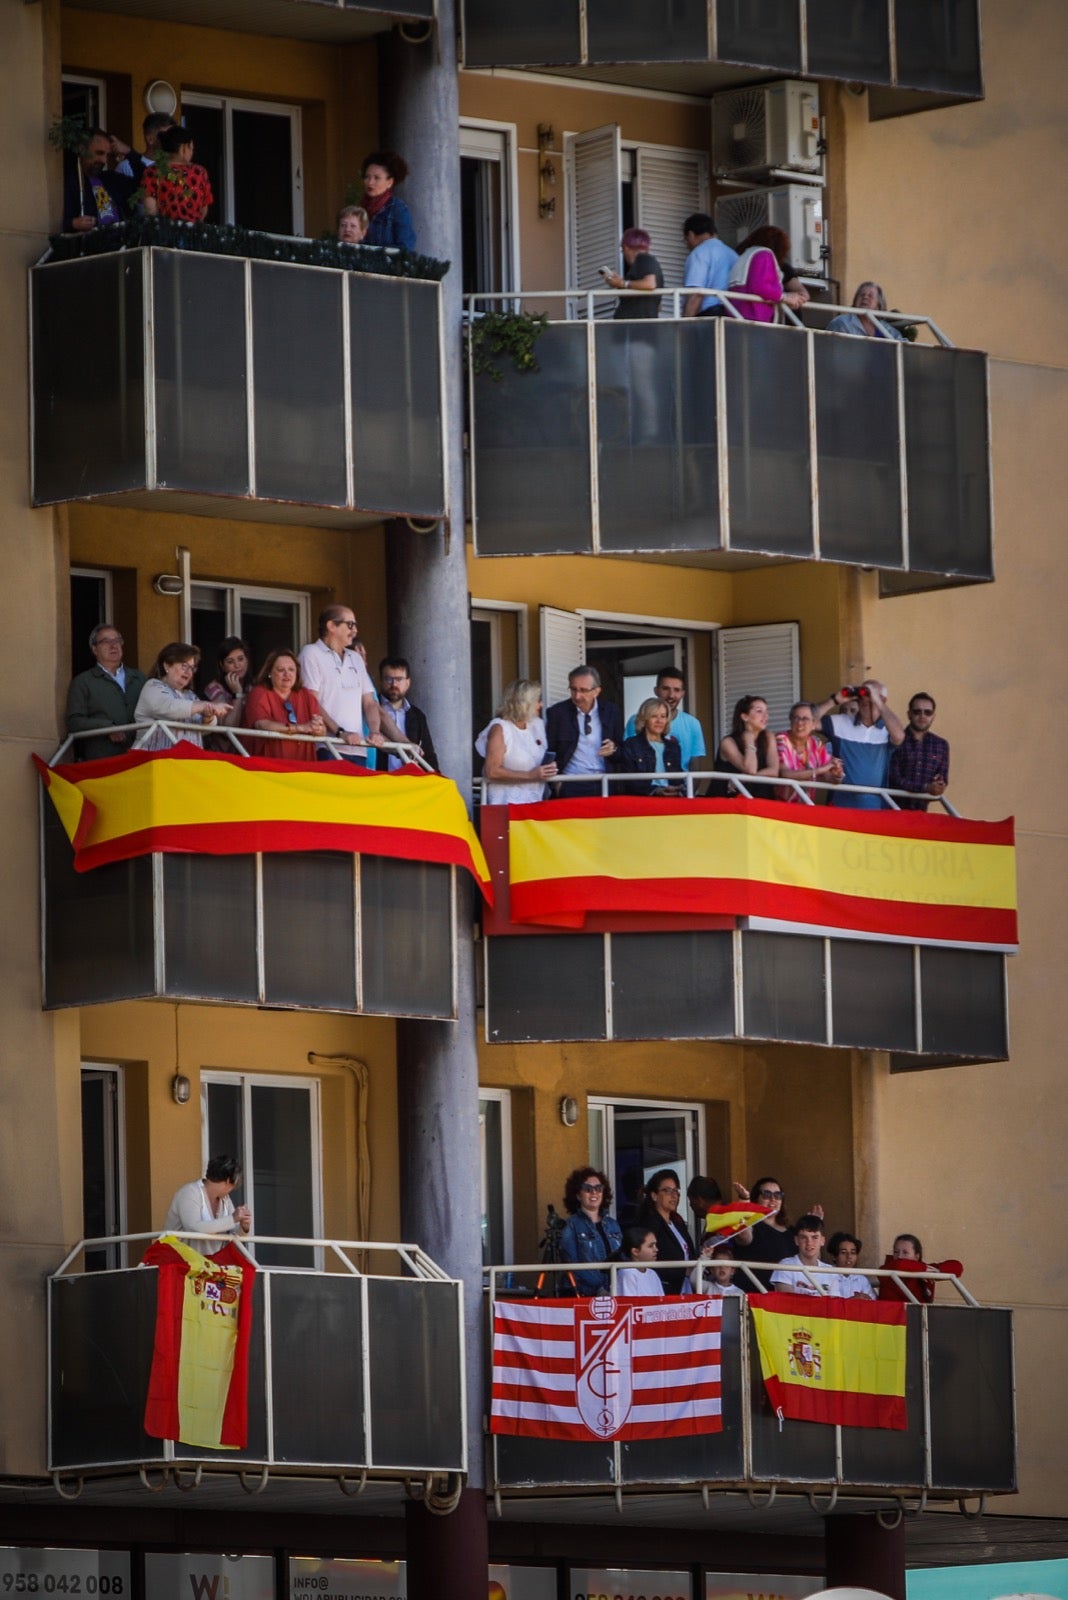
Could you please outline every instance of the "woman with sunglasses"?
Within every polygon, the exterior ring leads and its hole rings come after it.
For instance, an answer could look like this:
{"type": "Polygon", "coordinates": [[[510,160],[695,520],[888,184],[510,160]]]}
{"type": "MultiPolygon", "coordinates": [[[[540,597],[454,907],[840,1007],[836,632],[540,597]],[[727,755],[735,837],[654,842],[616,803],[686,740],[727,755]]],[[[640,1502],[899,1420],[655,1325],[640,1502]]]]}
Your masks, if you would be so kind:
{"type": "MultiPolygon", "coordinates": [[[[612,1202],[612,1189],[605,1174],[589,1166],[574,1169],[566,1181],[563,1202],[569,1217],[560,1235],[559,1248],[562,1260],[580,1264],[605,1262],[618,1255],[622,1241],[621,1229],[615,1218],[607,1214],[612,1202]]],[[[610,1273],[600,1270],[577,1271],[571,1278],[579,1295],[592,1295],[608,1291],[610,1287],[610,1273]]],[[[566,1275],[556,1274],[559,1293],[565,1292],[566,1275]]]]}
{"type": "MultiPolygon", "coordinates": [[[[677,1214],[681,1192],[678,1174],[674,1169],[662,1169],[653,1173],[646,1185],[646,1198],[638,1220],[653,1232],[657,1242],[659,1263],[695,1260],[698,1253],[685,1221],[677,1214]]],[[[661,1265],[658,1271],[666,1295],[692,1294],[693,1288],[685,1269],[666,1269],[661,1265]]]]}
{"type": "MultiPolygon", "coordinates": [[[[294,652],[283,648],[270,653],[245,703],[244,726],[285,735],[303,734],[317,736],[336,731],[336,724],[324,715],[314,694],[302,685],[299,665],[294,652]]],[[[314,743],[307,739],[291,742],[276,740],[247,740],[249,754],[276,759],[315,761],[317,748],[314,743]]]]}
{"type": "MultiPolygon", "coordinates": [[[[764,1176],[754,1182],[751,1191],[736,1183],[732,1186],[738,1198],[774,1208],[773,1215],[753,1225],[751,1242],[744,1244],[732,1241],[736,1259],[775,1263],[795,1254],[794,1228],[789,1224],[784,1205],[785,1196],[781,1183],[772,1176],[764,1176]]],[[[770,1287],[771,1270],[754,1272],[766,1290],[770,1287]]],[[[810,1212],[823,1218],[823,1207],[817,1204],[809,1208],[810,1212]]]]}

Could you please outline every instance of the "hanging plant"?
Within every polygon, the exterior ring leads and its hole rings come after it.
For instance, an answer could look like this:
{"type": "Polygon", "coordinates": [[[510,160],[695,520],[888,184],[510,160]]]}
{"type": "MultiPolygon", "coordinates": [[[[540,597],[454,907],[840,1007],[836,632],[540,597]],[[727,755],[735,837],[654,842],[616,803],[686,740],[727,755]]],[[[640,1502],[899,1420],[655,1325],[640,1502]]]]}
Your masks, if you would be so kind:
{"type": "Polygon", "coordinates": [[[56,149],[69,153],[80,153],[87,141],[88,127],[83,115],[56,116],[50,126],[48,134],[49,141],[56,149]]]}
{"type": "Polygon", "coordinates": [[[500,382],[505,374],[495,359],[503,355],[510,358],[513,368],[521,374],[541,371],[535,352],[536,343],[548,325],[548,316],[499,311],[476,316],[469,320],[465,329],[470,359],[475,374],[488,376],[493,382],[500,382]]]}

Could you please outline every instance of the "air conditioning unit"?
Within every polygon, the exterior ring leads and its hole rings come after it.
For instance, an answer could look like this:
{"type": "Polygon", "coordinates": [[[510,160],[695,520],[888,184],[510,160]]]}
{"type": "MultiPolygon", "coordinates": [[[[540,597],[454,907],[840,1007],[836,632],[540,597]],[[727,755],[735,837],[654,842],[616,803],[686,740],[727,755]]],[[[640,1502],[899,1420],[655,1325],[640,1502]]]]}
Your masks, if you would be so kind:
{"type": "Polygon", "coordinates": [[[765,170],[782,169],[821,177],[819,90],[815,84],[794,80],[731,90],[712,96],[712,123],[714,170],[718,176],[754,175],[765,170]]]}
{"type": "Polygon", "coordinates": [[[752,230],[768,224],[781,228],[790,239],[790,263],[803,275],[827,276],[828,267],[826,256],[822,190],[812,185],[790,184],[775,188],[750,190],[724,195],[715,202],[714,218],[719,236],[734,249],[739,249],[752,230]]]}

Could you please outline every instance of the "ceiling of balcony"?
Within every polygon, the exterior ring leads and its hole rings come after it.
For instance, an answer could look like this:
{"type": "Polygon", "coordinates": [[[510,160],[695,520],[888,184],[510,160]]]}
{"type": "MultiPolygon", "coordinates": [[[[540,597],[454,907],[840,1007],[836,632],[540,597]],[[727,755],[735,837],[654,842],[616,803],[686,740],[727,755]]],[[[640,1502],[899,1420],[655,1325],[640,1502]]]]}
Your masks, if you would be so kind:
{"type": "Polygon", "coordinates": [[[387,30],[395,19],[385,11],[365,11],[326,4],[321,0],[64,0],[71,8],[133,16],[156,22],[181,23],[329,43],[352,42],[387,30]]]}
{"type": "MultiPolygon", "coordinates": [[[[746,84],[780,79],[785,75],[781,70],[738,67],[712,62],[677,62],[677,63],[546,66],[536,69],[540,74],[602,83],[663,93],[678,93],[703,98],[721,90],[746,84]]],[[[493,69],[467,69],[474,71],[493,69]]]]}

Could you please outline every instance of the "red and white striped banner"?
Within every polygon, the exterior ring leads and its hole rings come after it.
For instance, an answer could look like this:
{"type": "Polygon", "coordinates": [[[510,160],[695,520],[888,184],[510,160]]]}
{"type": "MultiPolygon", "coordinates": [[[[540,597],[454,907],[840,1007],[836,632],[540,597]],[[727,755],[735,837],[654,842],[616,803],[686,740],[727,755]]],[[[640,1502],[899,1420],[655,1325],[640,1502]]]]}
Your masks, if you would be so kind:
{"type": "Polygon", "coordinates": [[[701,1296],[625,1299],[605,1295],[587,1299],[497,1303],[494,1318],[494,1352],[491,1432],[578,1441],[651,1439],[722,1431],[720,1367],[722,1300],[701,1296]]]}

